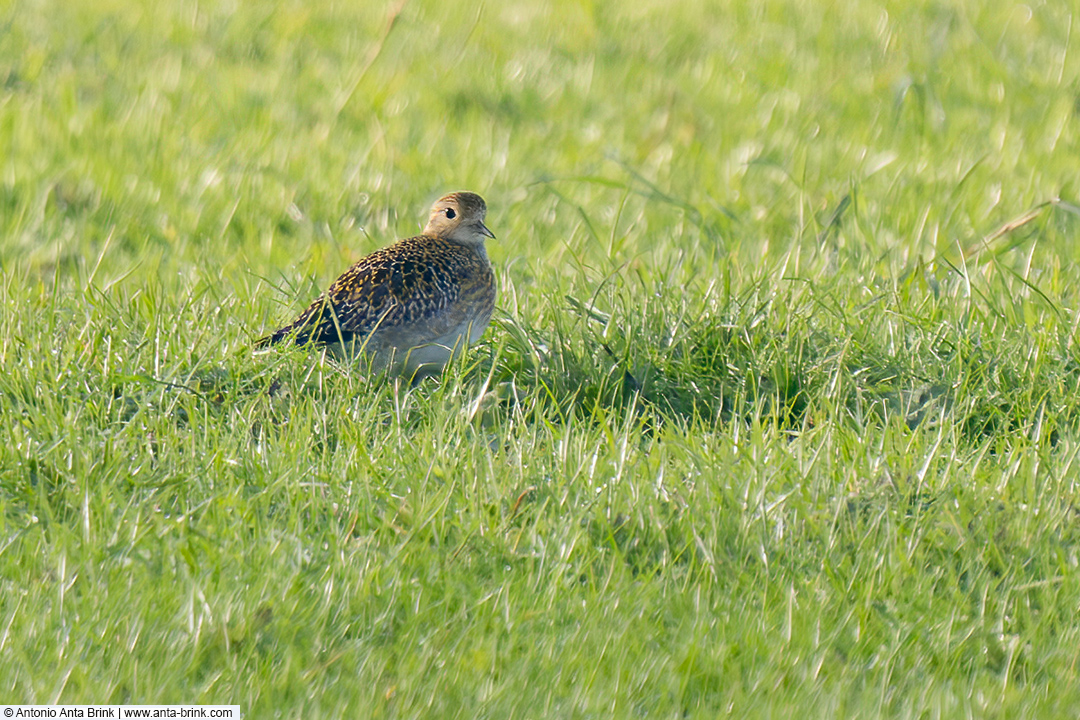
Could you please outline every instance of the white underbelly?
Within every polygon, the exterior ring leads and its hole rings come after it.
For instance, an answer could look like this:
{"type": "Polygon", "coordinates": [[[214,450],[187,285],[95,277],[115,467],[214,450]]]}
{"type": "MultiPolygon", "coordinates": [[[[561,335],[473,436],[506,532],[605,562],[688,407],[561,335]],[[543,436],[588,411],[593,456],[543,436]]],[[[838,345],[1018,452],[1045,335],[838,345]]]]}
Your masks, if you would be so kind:
{"type": "Polygon", "coordinates": [[[415,338],[409,338],[393,333],[377,333],[363,340],[356,339],[343,346],[339,343],[332,345],[331,349],[335,356],[360,363],[370,370],[376,372],[388,371],[393,375],[402,375],[418,379],[441,371],[453,357],[482,336],[490,319],[481,317],[480,321],[463,325],[431,341],[415,344],[415,338]]]}

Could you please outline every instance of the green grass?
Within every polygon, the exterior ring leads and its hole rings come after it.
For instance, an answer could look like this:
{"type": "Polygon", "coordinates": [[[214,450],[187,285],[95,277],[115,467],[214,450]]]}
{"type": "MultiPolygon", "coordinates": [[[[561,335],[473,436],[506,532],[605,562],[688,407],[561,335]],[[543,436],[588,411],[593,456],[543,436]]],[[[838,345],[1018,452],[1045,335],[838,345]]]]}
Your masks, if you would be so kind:
{"type": "Polygon", "coordinates": [[[1068,3],[895,2],[635,3],[232,3],[0,2],[0,702],[237,703],[252,717],[1075,717],[1080,701],[1080,151],[1080,54],[1068,3]],[[433,198],[461,188],[486,196],[501,290],[496,319],[482,342],[439,380],[414,388],[373,380],[303,349],[254,354],[251,341],[304,306],[351,261],[418,228],[433,198]]]}

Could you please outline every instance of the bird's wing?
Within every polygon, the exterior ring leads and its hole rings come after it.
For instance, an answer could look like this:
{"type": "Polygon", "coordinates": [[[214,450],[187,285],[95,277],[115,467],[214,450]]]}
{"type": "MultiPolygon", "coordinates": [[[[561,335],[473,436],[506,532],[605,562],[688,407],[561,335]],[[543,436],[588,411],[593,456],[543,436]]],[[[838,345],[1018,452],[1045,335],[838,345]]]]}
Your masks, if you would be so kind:
{"type": "Polygon", "coordinates": [[[436,317],[458,299],[461,289],[450,266],[466,260],[456,245],[421,236],[403,241],[365,257],[346,271],[294,321],[261,340],[260,345],[275,343],[292,336],[297,344],[347,342],[358,336],[363,337],[378,329],[387,329],[421,322],[436,317]],[[432,262],[432,248],[441,244],[439,255],[442,264],[432,262]]]}

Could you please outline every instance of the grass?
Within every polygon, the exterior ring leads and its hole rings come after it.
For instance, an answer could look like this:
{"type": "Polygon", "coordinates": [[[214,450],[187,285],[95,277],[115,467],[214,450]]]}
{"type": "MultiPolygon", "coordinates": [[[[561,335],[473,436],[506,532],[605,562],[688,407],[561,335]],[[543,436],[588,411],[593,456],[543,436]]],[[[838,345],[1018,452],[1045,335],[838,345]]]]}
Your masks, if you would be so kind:
{"type": "Polygon", "coordinates": [[[454,5],[446,4],[27,2],[0,4],[0,702],[238,703],[250,717],[1073,717],[1080,706],[1080,445],[1078,84],[1072,9],[1052,4],[810,2],[454,5]],[[302,307],[351,261],[417,228],[433,198],[459,188],[486,196],[501,289],[497,318],[481,343],[439,380],[412,388],[367,378],[306,350],[253,354],[251,341],[302,307]]]}

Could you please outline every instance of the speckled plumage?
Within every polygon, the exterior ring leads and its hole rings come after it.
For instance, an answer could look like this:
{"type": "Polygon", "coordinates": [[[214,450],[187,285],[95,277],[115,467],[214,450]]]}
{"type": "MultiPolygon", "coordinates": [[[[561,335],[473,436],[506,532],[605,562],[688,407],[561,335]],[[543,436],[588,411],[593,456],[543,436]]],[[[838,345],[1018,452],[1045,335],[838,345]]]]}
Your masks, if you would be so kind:
{"type": "Polygon", "coordinates": [[[496,293],[494,277],[484,246],[484,237],[495,237],[483,223],[487,208],[481,196],[463,191],[442,197],[432,208],[429,221],[422,235],[400,241],[366,256],[343,273],[322,296],[315,300],[296,320],[258,341],[261,346],[288,340],[329,345],[340,354],[367,358],[374,370],[388,369],[416,377],[439,372],[454,353],[480,337],[490,321],[496,293]]]}

